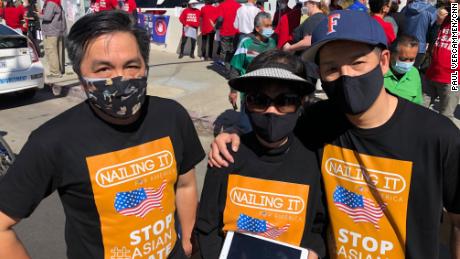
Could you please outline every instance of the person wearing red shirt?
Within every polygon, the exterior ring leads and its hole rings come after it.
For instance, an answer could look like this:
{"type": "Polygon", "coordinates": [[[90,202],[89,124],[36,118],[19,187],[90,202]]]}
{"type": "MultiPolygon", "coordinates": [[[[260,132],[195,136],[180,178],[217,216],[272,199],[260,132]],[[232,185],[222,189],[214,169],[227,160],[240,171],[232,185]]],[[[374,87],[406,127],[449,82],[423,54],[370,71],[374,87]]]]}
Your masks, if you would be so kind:
{"type": "Polygon", "coordinates": [[[288,13],[292,10],[288,5],[289,0],[278,0],[277,3],[277,7],[273,17],[273,21],[272,25],[275,29],[277,27],[280,20],[283,15],[288,13]]]}
{"type": "Polygon", "coordinates": [[[198,27],[200,26],[200,18],[201,14],[200,10],[196,8],[196,4],[198,4],[198,0],[190,0],[186,9],[184,9],[179,18],[180,21],[183,25],[183,29],[180,49],[180,53],[179,58],[182,58],[184,54],[184,49],[187,41],[190,37],[191,43],[191,48],[190,57],[195,58],[194,54],[196,43],[198,27]]]}
{"type": "Polygon", "coordinates": [[[302,14],[301,12],[302,4],[296,6],[288,12],[282,15],[276,28],[275,31],[278,37],[278,42],[277,47],[281,50],[286,43],[293,43],[293,35],[294,29],[300,25],[300,19],[302,14]]]}
{"type": "Polygon", "coordinates": [[[27,35],[28,27],[28,22],[26,18],[27,16],[27,10],[24,4],[19,4],[17,7],[22,13],[21,30],[24,35],[27,35]]]}
{"type": "Polygon", "coordinates": [[[218,19],[217,21],[221,20],[222,26],[221,24],[220,32],[222,53],[224,56],[224,60],[226,68],[230,71],[230,62],[237,47],[238,43],[238,37],[236,37],[239,31],[234,27],[234,23],[236,16],[237,11],[241,5],[237,1],[233,0],[226,0],[218,6],[218,19]]]}
{"type": "Polygon", "coordinates": [[[97,12],[109,10],[120,9],[119,5],[117,0],[96,0],[95,3],[95,10],[93,11],[97,12]]]}
{"type": "Polygon", "coordinates": [[[428,80],[428,89],[424,90],[427,92],[425,96],[425,105],[429,107],[439,95],[440,101],[440,105],[439,112],[458,124],[458,120],[454,119],[454,113],[460,98],[460,91],[458,90],[452,89],[451,74],[457,71],[460,75],[460,66],[457,66],[456,70],[451,69],[452,31],[451,27],[450,10],[440,9],[438,12],[437,23],[441,25],[431,52],[431,63],[426,73],[426,77],[428,80]]]}
{"type": "Polygon", "coordinates": [[[201,23],[202,45],[201,49],[202,53],[202,57],[206,60],[211,60],[213,55],[213,51],[215,32],[215,28],[214,28],[217,17],[217,7],[212,6],[212,0],[205,0],[205,5],[201,9],[201,23]],[[208,52],[206,51],[208,48],[208,52]]]}
{"type": "Polygon", "coordinates": [[[16,6],[18,7],[15,6],[13,1],[12,0],[8,0],[6,4],[6,6],[3,11],[3,14],[6,24],[10,27],[19,32],[22,32],[23,28],[24,18],[25,9],[22,5],[16,6]]]}
{"type": "Polygon", "coordinates": [[[135,0],[124,0],[121,9],[127,12],[132,15],[134,14],[137,8],[137,5],[135,0]]]}
{"type": "Polygon", "coordinates": [[[372,15],[371,16],[381,25],[384,30],[387,39],[387,43],[389,47],[396,38],[396,36],[391,23],[384,21],[385,14],[388,13],[390,6],[390,0],[370,0],[369,2],[370,10],[372,15]]]}

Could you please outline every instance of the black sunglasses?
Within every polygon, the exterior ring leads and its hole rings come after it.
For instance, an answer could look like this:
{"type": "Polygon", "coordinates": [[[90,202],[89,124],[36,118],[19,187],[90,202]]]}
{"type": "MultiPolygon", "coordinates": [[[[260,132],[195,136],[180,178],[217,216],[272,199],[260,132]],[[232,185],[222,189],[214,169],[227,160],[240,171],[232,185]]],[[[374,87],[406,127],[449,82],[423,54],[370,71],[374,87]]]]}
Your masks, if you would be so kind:
{"type": "Polygon", "coordinates": [[[247,94],[245,100],[247,108],[251,112],[264,112],[273,104],[278,111],[282,113],[289,113],[296,112],[299,107],[300,107],[302,99],[299,95],[290,93],[281,94],[272,99],[272,98],[266,95],[261,93],[255,94],[247,94]]]}

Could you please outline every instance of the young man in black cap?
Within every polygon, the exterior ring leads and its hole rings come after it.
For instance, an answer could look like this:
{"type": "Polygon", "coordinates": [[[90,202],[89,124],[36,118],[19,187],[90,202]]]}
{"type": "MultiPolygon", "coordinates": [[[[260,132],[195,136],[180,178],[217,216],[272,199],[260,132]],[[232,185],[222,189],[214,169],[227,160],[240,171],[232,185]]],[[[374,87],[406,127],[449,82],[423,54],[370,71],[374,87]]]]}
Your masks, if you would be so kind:
{"type": "MultiPolygon", "coordinates": [[[[439,231],[443,209],[448,211],[453,223],[451,251],[455,259],[460,257],[460,132],[448,119],[425,108],[388,93],[383,86],[383,76],[389,69],[390,59],[383,30],[378,23],[366,14],[352,11],[338,11],[330,14],[313,33],[313,45],[304,55],[304,59],[316,61],[319,66],[323,87],[330,100],[320,102],[309,108],[298,124],[297,135],[306,146],[318,149],[331,227],[329,252],[332,258],[439,258],[439,231]],[[353,29],[359,23],[360,30],[353,29]]],[[[231,162],[225,143],[234,141],[233,146],[237,146],[236,135],[222,135],[213,145],[210,162],[220,166],[228,163],[220,157],[219,148],[227,160],[231,162]]]]}
{"type": "MultiPolygon", "coordinates": [[[[301,105],[305,96],[314,91],[314,85],[305,79],[305,70],[299,58],[278,50],[272,50],[261,54],[250,64],[247,74],[229,81],[230,86],[247,94],[244,105],[254,132],[242,136],[242,144],[238,152],[234,152],[235,163],[227,168],[209,168],[207,173],[200,203],[200,208],[196,226],[202,255],[206,259],[218,258],[226,231],[231,231],[255,234],[309,249],[311,258],[323,257],[325,253],[325,245],[321,234],[324,218],[321,196],[320,172],[314,151],[305,148],[292,133],[302,110],[301,105]]],[[[261,254],[260,258],[266,258],[261,254]]]]}

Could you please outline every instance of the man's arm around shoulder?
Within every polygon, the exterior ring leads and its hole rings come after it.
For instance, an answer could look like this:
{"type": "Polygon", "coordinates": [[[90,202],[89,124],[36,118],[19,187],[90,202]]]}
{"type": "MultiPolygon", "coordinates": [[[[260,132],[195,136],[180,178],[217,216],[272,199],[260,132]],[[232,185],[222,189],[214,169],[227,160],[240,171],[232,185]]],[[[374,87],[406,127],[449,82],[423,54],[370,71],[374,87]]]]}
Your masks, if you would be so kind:
{"type": "Polygon", "coordinates": [[[21,242],[20,242],[12,228],[19,220],[14,219],[0,211],[0,258],[10,258],[21,259],[30,258],[21,242]]]}

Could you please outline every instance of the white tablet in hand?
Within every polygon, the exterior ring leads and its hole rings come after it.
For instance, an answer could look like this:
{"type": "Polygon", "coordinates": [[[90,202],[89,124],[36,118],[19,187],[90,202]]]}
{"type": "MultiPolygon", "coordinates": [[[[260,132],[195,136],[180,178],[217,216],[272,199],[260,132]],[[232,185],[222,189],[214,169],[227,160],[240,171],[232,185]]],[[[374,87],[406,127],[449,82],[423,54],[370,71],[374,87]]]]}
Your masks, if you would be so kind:
{"type": "Polygon", "coordinates": [[[228,231],[219,259],[307,259],[309,253],[307,249],[295,246],[285,243],[256,235],[228,231]]]}

